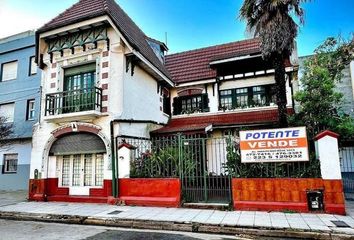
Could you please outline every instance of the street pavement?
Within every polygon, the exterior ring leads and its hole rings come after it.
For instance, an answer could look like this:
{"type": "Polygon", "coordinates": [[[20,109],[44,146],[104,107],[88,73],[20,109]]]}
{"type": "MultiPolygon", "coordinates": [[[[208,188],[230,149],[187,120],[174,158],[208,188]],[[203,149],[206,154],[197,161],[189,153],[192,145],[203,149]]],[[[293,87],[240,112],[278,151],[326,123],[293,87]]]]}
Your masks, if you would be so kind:
{"type": "Polygon", "coordinates": [[[24,201],[26,196],[25,192],[21,193],[12,194],[0,194],[0,217],[11,219],[11,216],[20,216],[14,219],[22,220],[21,219],[21,214],[28,220],[47,220],[51,218],[56,219],[52,221],[66,222],[61,219],[67,219],[72,218],[79,223],[88,224],[102,224],[120,227],[125,226],[132,228],[190,231],[195,231],[194,226],[199,227],[199,232],[208,232],[215,227],[211,232],[218,233],[217,227],[223,228],[254,229],[264,229],[274,231],[307,232],[333,234],[346,234],[353,235],[354,240],[354,202],[347,202],[348,215],[344,216],[328,214],[291,213],[275,212],[245,211],[227,211],[196,209],[149,207],[127,206],[118,206],[103,204],[69,203],[55,202],[30,202],[24,201]],[[348,227],[337,227],[333,221],[343,221],[348,227]],[[169,227],[177,224],[177,228],[169,227]]]}

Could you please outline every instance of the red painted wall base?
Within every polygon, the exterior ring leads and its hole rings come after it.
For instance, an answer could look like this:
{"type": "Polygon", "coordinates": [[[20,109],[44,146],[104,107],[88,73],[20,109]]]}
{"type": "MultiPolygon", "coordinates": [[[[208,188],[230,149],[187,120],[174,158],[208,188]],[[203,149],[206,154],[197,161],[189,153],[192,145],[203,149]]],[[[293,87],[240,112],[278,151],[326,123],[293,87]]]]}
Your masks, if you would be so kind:
{"type": "Polygon", "coordinates": [[[180,199],[181,185],[179,179],[138,179],[119,179],[119,200],[123,202],[127,205],[151,206],[162,207],[180,207],[180,199]]]}
{"type": "Polygon", "coordinates": [[[89,196],[75,196],[69,195],[69,188],[65,187],[58,187],[58,178],[52,178],[48,179],[31,179],[29,185],[29,201],[46,201],[69,202],[96,203],[109,203],[109,196],[111,196],[112,189],[111,184],[112,186],[112,180],[104,180],[103,188],[91,188],[89,196]]]}
{"type": "Polygon", "coordinates": [[[306,191],[309,190],[320,189],[324,191],[324,212],[327,213],[345,215],[345,208],[343,188],[341,180],[306,179],[261,179],[263,178],[255,179],[236,178],[238,179],[232,179],[232,183],[233,205],[235,210],[271,211],[284,211],[309,212],[307,201],[306,191]]]}
{"type": "Polygon", "coordinates": [[[180,207],[180,190],[181,188],[179,179],[119,179],[119,197],[115,198],[111,196],[112,192],[112,180],[104,180],[104,184],[103,188],[91,188],[89,196],[75,196],[69,195],[69,188],[62,187],[58,187],[58,178],[53,178],[49,179],[30,179],[29,196],[29,200],[34,201],[46,201],[69,202],[98,203],[118,204],[121,202],[127,205],[152,206],[161,207],[180,207]]]}

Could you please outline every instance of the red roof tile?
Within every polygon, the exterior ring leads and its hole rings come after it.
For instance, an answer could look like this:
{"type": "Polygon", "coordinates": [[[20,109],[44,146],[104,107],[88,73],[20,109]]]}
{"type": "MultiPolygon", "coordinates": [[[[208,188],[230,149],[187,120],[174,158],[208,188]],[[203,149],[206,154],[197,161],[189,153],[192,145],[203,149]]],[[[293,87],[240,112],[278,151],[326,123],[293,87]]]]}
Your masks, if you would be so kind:
{"type": "Polygon", "coordinates": [[[78,22],[104,15],[108,15],[119,30],[131,45],[135,49],[143,55],[146,59],[166,76],[170,78],[169,74],[165,67],[155,54],[149,45],[146,39],[147,37],[128,15],[124,12],[114,0],[81,0],[53,19],[47,23],[37,31],[37,34],[41,33],[78,22]]]}
{"type": "Polygon", "coordinates": [[[209,64],[212,60],[216,60],[239,56],[244,55],[252,54],[260,52],[260,44],[258,39],[249,39],[247,40],[239,41],[230,43],[203,48],[180,53],[172,54],[166,56],[166,66],[172,77],[173,81],[180,83],[199,80],[214,78],[216,77],[216,71],[210,68],[209,64]]]}
{"type": "MultiPolygon", "coordinates": [[[[185,132],[203,130],[208,126],[212,124],[214,126],[243,125],[274,123],[278,121],[278,109],[270,109],[272,110],[255,111],[249,112],[231,113],[216,113],[213,115],[209,115],[194,117],[172,118],[168,124],[168,125],[153,132],[153,133],[160,134],[168,133],[185,132]]],[[[293,109],[288,109],[289,114],[293,113],[293,109]]]]}

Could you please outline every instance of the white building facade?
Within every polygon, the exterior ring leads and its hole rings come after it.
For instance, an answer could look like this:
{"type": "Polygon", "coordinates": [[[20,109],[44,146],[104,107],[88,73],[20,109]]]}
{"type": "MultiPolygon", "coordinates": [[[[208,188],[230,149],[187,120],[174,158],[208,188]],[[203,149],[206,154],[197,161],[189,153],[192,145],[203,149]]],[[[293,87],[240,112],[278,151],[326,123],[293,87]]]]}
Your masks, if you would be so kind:
{"type": "Polygon", "coordinates": [[[173,85],[163,65],[165,46],[145,35],[114,1],[83,1],[77,3],[37,31],[37,45],[36,60],[43,72],[41,81],[42,91],[41,114],[39,123],[35,126],[31,159],[30,179],[45,182],[51,186],[49,192],[44,192],[39,198],[47,197],[48,200],[57,200],[59,195],[69,201],[73,196],[86,196],[90,198],[105,198],[112,195],[112,177],[115,178],[115,167],[111,164],[116,155],[116,150],[113,146],[116,137],[123,135],[148,138],[151,131],[167,123],[169,115],[164,113],[162,89],[168,89],[173,85]],[[150,44],[158,45],[154,52],[150,44]],[[94,9],[88,13],[84,11],[88,8],[94,9]]]}

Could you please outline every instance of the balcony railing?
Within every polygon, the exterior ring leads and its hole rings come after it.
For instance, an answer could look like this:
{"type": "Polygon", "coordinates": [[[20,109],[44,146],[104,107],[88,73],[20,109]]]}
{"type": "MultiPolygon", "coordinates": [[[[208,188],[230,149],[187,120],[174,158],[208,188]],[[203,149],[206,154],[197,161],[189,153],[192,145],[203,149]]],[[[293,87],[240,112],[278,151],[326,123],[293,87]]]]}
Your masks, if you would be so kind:
{"type": "Polygon", "coordinates": [[[74,90],[55,93],[46,95],[45,108],[45,116],[52,116],[62,114],[79,112],[86,111],[93,111],[93,110],[101,112],[102,108],[102,88],[92,87],[94,88],[86,88],[74,90]]]}

